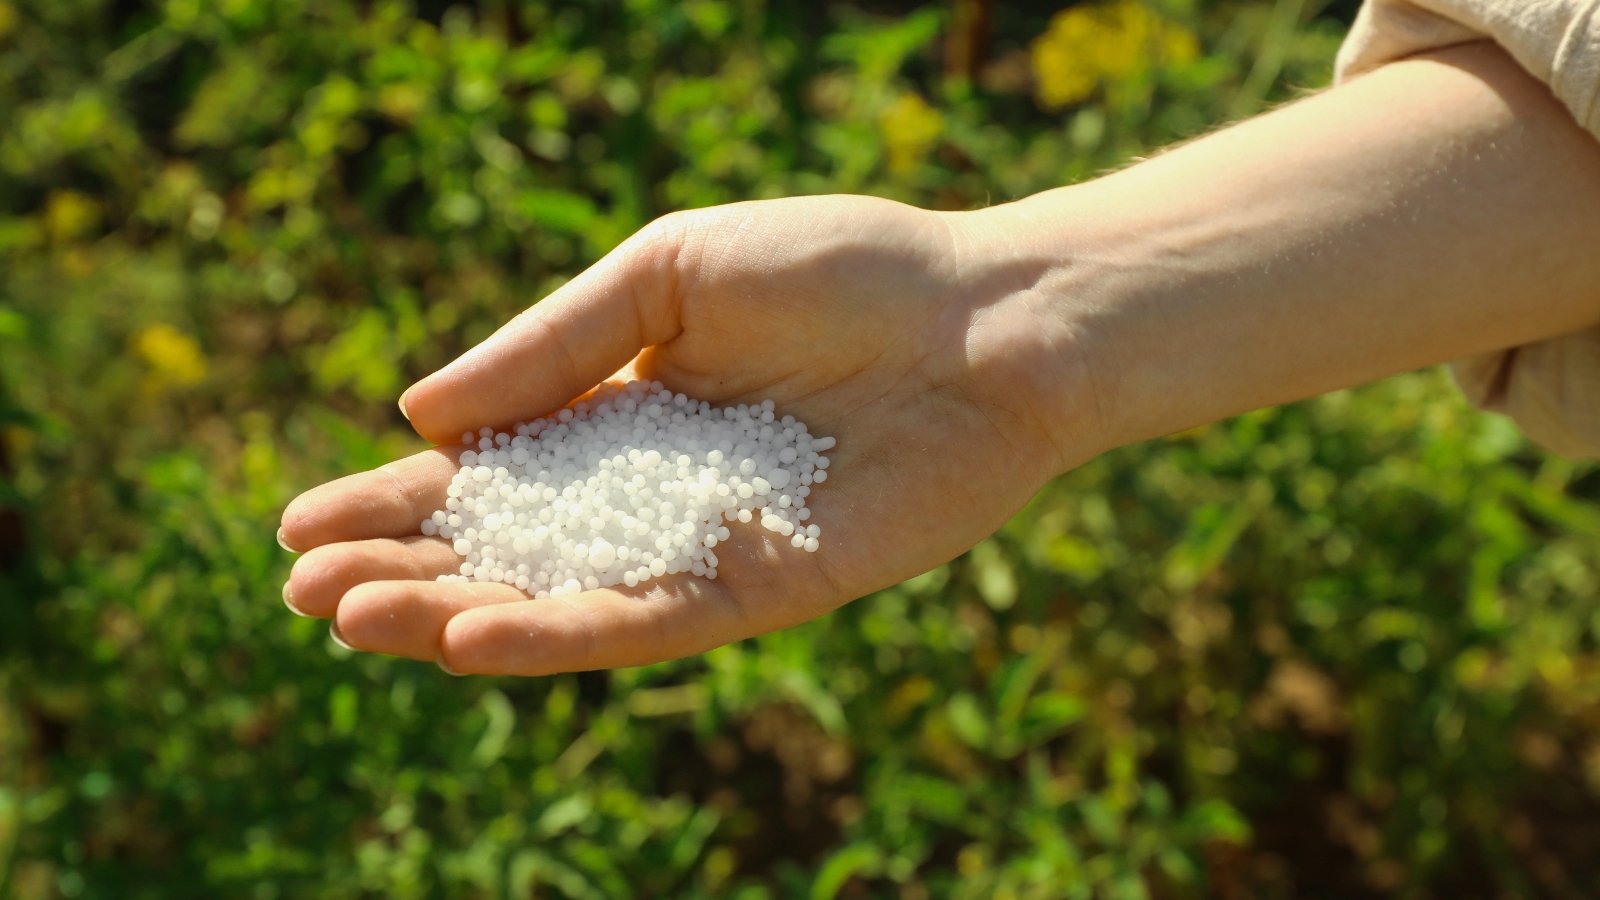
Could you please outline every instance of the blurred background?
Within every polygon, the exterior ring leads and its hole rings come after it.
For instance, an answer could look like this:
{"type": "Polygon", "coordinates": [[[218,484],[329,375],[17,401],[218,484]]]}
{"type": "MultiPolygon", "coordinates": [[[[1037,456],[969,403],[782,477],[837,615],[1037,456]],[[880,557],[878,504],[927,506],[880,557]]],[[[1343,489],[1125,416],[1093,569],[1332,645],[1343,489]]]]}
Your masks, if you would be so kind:
{"type": "Polygon", "coordinates": [[[1060,479],[999,534],[957,561],[806,626],[661,667],[533,680],[451,679],[430,665],[348,654],[278,600],[291,560],[272,539],[284,503],[309,485],[419,449],[393,405],[399,390],[468,347],[652,218],[672,209],[800,193],[862,191],[944,209],[981,207],[1080,179],[1329,82],[1332,56],[1357,4],[1322,0],[1105,0],[1095,3],[686,0],[520,3],[509,0],[0,0],[0,897],[56,897],[1595,897],[1600,865],[1600,472],[1531,449],[1505,420],[1471,413],[1439,372],[1417,374],[1125,448],[1060,479]]]}

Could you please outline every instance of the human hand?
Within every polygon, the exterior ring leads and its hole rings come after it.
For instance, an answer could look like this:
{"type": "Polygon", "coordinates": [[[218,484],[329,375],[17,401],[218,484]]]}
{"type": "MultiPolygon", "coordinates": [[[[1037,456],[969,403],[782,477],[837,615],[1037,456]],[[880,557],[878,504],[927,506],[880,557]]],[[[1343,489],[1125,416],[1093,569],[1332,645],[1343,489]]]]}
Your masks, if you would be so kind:
{"type": "Polygon", "coordinates": [[[335,618],[335,633],[354,648],[438,662],[452,672],[525,675],[643,664],[687,655],[810,619],[953,558],[995,530],[1050,477],[1100,448],[1062,448],[1061,362],[1073,353],[1030,312],[1028,287],[1049,263],[993,252],[991,225],[978,214],[938,214],[871,197],[833,196],[747,203],[669,216],[629,239],[599,263],[404,395],[402,405],[419,434],[443,446],[312,489],[288,506],[279,538],[304,554],[294,567],[284,598],[302,614],[335,618]],[[444,541],[419,534],[419,521],[442,505],[464,431],[527,420],[557,409],[620,370],[719,405],[770,399],[818,433],[837,437],[830,477],[807,500],[823,530],[821,551],[810,554],[755,526],[733,526],[732,540],[718,546],[718,580],[682,575],[560,599],[534,599],[503,583],[436,583],[461,562],[444,541]]]}

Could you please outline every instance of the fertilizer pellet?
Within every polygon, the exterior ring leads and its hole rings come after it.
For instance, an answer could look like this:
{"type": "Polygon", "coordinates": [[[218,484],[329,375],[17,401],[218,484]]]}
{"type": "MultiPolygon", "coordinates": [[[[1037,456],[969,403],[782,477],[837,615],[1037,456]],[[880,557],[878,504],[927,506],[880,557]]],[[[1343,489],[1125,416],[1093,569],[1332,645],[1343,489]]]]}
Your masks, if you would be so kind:
{"type": "Polygon", "coordinates": [[[821,531],[805,504],[813,486],[826,480],[833,437],[814,438],[793,416],[776,417],[773,402],[720,408],[667,390],[659,381],[603,386],[575,406],[497,434],[488,427],[464,434],[461,466],[447,489],[445,507],[420,522],[423,535],[442,537],[463,560],[456,574],[442,575],[438,580],[505,582],[538,598],[563,597],[603,587],[635,587],[652,579],[685,572],[715,580],[719,560],[713,548],[732,537],[727,524],[755,522],[793,548],[817,553],[821,531]]]}

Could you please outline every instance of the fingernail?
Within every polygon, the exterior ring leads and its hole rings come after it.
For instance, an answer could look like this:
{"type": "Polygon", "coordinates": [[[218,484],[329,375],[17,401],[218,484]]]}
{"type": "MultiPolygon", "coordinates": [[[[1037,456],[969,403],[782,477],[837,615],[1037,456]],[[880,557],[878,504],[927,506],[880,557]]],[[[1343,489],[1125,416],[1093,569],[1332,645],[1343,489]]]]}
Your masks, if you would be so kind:
{"type": "Polygon", "coordinates": [[[292,553],[297,552],[290,546],[286,542],[284,535],[284,530],[281,526],[277,531],[276,538],[278,545],[284,550],[292,553]]]}
{"type": "Polygon", "coordinates": [[[405,396],[403,393],[398,401],[399,410],[408,423],[411,421],[407,408],[406,407],[405,396]]]}
{"type": "Polygon", "coordinates": [[[329,634],[332,641],[343,649],[353,651],[355,650],[343,637],[339,627],[336,621],[330,623],[329,634]]]}
{"type": "Polygon", "coordinates": [[[464,673],[459,672],[452,669],[448,666],[442,658],[435,661],[440,670],[449,675],[457,677],[462,677],[464,673]]]}
{"type": "Polygon", "coordinates": [[[290,585],[287,581],[282,588],[282,598],[285,605],[291,612],[300,617],[310,618],[313,617],[302,611],[295,606],[292,599],[292,593],[290,585]]]}

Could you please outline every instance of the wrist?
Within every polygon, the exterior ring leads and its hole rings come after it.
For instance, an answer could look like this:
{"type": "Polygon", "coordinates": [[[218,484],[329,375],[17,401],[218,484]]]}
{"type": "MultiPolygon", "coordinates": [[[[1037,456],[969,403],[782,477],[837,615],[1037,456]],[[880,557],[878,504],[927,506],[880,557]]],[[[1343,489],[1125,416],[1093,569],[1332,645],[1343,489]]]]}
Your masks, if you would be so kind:
{"type": "Polygon", "coordinates": [[[975,400],[1008,411],[1027,433],[1049,478],[1069,470],[1102,453],[1135,439],[1112,363],[1114,306],[1108,302],[1116,275],[1109,257],[1063,249],[1080,245],[1072,236],[1087,230],[1071,211],[1076,208],[1063,188],[1051,192],[1052,202],[1035,206],[1023,201],[977,211],[944,214],[954,237],[963,307],[969,320],[964,351],[971,368],[975,400]]]}
{"type": "Polygon", "coordinates": [[[1029,398],[1052,429],[1052,442],[1063,449],[1060,472],[1105,451],[1171,433],[1285,399],[1282,382],[1293,369],[1281,367],[1279,382],[1251,377],[1252,355],[1296,332],[1298,322],[1273,319],[1272,299],[1289,290],[1269,261],[1261,261],[1258,215],[1272,222],[1274,235],[1293,230],[1271,200],[1258,201],[1253,214],[1240,216],[1223,204],[1187,198],[1149,180],[1149,163],[1079,185],[1051,190],[971,215],[988,270],[1013,272],[1010,291],[991,305],[1019,320],[1028,337],[1018,343],[1038,374],[1031,380],[1029,398]]]}

